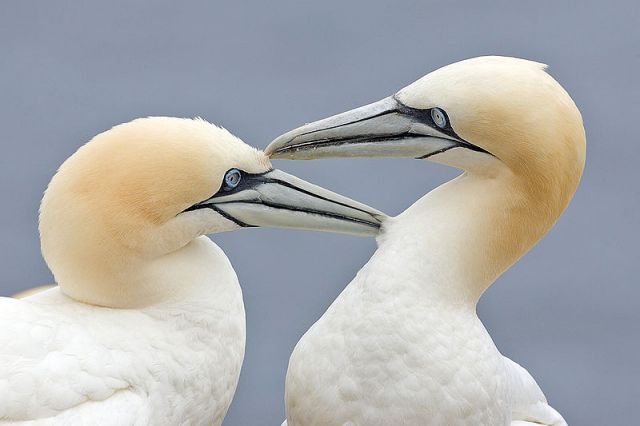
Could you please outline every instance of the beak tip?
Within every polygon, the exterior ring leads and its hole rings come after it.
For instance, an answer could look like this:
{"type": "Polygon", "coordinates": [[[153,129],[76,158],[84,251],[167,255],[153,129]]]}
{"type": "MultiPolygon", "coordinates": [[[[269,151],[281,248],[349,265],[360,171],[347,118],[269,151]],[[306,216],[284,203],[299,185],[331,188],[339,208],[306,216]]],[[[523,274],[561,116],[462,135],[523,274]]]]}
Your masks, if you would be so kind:
{"type": "Polygon", "coordinates": [[[378,224],[378,227],[381,228],[382,226],[386,221],[389,217],[389,216],[381,212],[379,212],[373,217],[377,220],[378,224]]]}
{"type": "Polygon", "coordinates": [[[271,159],[296,160],[307,160],[316,158],[311,154],[312,150],[309,152],[307,150],[303,150],[295,148],[290,148],[285,145],[277,145],[273,144],[268,146],[265,150],[265,154],[271,159]]]}
{"type": "Polygon", "coordinates": [[[265,152],[268,157],[273,160],[274,159],[287,159],[288,157],[286,154],[286,152],[275,150],[270,150],[267,152],[265,152]]]}
{"type": "Polygon", "coordinates": [[[278,137],[272,141],[270,143],[264,150],[265,154],[271,158],[284,158],[288,150],[287,146],[292,140],[291,134],[294,132],[290,131],[278,137]]]}

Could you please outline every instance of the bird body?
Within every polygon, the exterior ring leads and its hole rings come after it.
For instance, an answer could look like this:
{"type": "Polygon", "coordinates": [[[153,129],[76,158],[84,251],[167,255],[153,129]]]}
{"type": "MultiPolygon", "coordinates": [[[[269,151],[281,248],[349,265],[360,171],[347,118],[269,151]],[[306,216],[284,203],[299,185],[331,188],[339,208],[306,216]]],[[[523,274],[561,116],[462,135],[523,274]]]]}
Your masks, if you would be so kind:
{"type": "Polygon", "coordinates": [[[567,93],[546,71],[542,64],[515,58],[483,57],[466,60],[438,69],[383,100],[299,127],[277,138],[265,151],[273,158],[300,159],[350,157],[407,157],[440,163],[464,170],[462,175],[428,193],[397,217],[387,219],[377,240],[379,249],[319,320],[302,336],[291,356],[285,384],[287,426],[338,425],[484,426],[567,425],[563,418],[547,402],[540,388],[525,369],[501,355],[476,314],[476,305],[485,290],[549,231],[570,201],[580,180],[585,160],[585,135],[580,113],[567,93]]]}
{"type": "Polygon", "coordinates": [[[167,424],[202,425],[221,424],[234,393],[243,359],[245,340],[245,318],[241,290],[235,273],[223,251],[206,237],[199,237],[165,260],[167,269],[181,265],[177,272],[181,285],[193,284],[191,294],[139,309],[116,309],[78,303],[55,288],[23,300],[0,298],[0,360],[0,419],[11,418],[10,425],[21,420],[32,420],[34,425],[61,424],[98,425],[106,423],[128,425],[167,424]]]}
{"type": "MultiPolygon", "coordinates": [[[[385,222],[383,232],[378,238],[378,250],[323,315],[299,341],[291,356],[286,381],[286,396],[289,425],[332,425],[337,424],[372,425],[407,424],[458,425],[509,425],[510,420],[529,415],[531,405],[551,414],[556,412],[548,406],[541,391],[526,371],[501,355],[476,314],[476,305],[480,296],[485,268],[472,266],[474,253],[489,250],[484,244],[484,236],[492,231],[488,225],[506,226],[487,215],[500,210],[489,207],[498,202],[487,191],[479,192],[477,186],[487,188],[484,179],[465,175],[429,193],[400,215],[385,222]]],[[[497,197],[503,197],[503,191],[494,191],[497,197]]]]}

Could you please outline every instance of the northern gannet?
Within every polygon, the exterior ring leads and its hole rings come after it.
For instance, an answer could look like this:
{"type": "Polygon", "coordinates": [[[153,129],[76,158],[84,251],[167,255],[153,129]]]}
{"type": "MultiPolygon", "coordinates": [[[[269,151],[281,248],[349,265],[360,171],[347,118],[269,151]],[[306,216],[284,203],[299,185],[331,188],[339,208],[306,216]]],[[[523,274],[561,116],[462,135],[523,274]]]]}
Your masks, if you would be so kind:
{"type": "Polygon", "coordinates": [[[462,175],[427,194],[401,214],[383,224],[378,250],[319,320],[302,337],[291,355],[286,381],[286,407],[288,426],[339,425],[565,425],[562,416],[549,406],[540,388],[526,370],[500,353],[476,314],[476,304],[485,290],[549,231],[571,200],[581,177],[585,161],[585,134],[580,113],[569,95],[545,70],[545,65],[520,59],[500,57],[482,57],[459,62],[437,70],[379,102],[300,127],[277,138],[265,151],[273,158],[308,159],[331,157],[403,157],[426,159],[465,170],[462,175]]]}
{"type": "Polygon", "coordinates": [[[41,203],[40,226],[42,253],[60,287],[24,299],[0,298],[0,425],[19,424],[40,425],[221,425],[236,388],[245,348],[245,316],[241,290],[235,273],[224,252],[204,235],[254,226],[302,228],[367,235],[376,235],[382,215],[377,211],[272,168],[267,156],[220,128],[201,120],[158,117],[134,120],[98,135],[65,161],[49,185],[41,203]]]}

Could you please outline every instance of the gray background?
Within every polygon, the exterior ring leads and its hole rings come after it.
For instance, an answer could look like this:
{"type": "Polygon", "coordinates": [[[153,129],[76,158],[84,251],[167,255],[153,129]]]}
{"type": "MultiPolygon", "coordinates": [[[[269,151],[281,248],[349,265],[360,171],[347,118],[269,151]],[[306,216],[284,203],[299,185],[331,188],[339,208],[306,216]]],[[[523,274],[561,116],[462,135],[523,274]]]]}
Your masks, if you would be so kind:
{"type": "MultiPolygon", "coordinates": [[[[275,136],[297,125],[384,97],[428,72],[452,61],[485,54],[513,55],[545,62],[581,108],[588,136],[588,159],[584,178],[575,199],[550,235],[499,280],[484,296],[478,311],[501,350],[531,370],[550,400],[572,425],[638,425],[637,411],[640,398],[638,279],[639,189],[637,124],[640,117],[640,42],[638,2],[525,2],[427,1],[420,2],[268,1],[245,3],[155,1],[64,2],[4,1],[0,5],[0,271],[0,294],[9,295],[21,289],[51,281],[51,276],[40,256],[37,229],[37,208],[44,188],[59,164],[89,138],[117,123],[147,115],[202,116],[233,131],[249,143],[262,148],[275,136]]],[[[240,383],[225,425],[278,425],[283,417],[283,383],[289,354],[302,333],[317,319],[375,249],[371,239],[280,230],[259,229],[214,236],[233,262],[243,285],[248,321],[247,351],[240,383]]],[[[455,170],[429,163],[407,160],[338,160],[319,162],[278,162],[276,166],[396,215],[428,190],[458,174],[455,170]]]]}

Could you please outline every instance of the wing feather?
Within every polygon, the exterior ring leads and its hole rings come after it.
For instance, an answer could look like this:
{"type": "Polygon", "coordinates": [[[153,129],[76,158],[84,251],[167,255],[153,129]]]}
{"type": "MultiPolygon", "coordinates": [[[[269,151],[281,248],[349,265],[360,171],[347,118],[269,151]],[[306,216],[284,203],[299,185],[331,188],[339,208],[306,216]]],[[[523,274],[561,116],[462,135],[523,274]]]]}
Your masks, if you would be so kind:
{"type": "Polygon", "coordinates": [[[567,425],[564,419],[556,410],[549,406],[545,397],[542,391],[531,375],[523,367],[506,357],[504,357],[510,392],[512,399],[512,419],[511,426],[527,426],[531,425],[562,426],[567,425]]]}
{"type": "MultiPolygon", "coordinates": [[[[129,384],[111,372],[109,367],[114,362],[112,353],[99,344],[83,324],[87,313],[81,309],[74,313],[72,304],[68,304],[63,314],[44,303],[34,303],[28,299],[0,298],[0,421],[24,421],[53,418],[68,410],[108,400],[118,392],[129,388],[129,384]]],[[[33,297],[45,302],[48,297],[56,300],[57,305],[66,303],[63,296],[55,294],[59,289],[53,289],[44,293],[53,293],[48,296],[40,294],[33,297]]]]}

